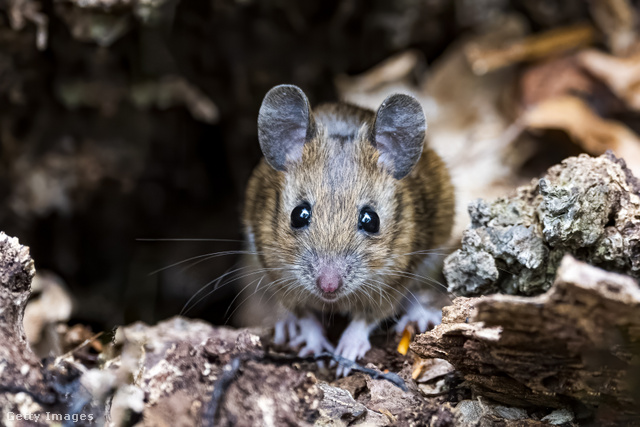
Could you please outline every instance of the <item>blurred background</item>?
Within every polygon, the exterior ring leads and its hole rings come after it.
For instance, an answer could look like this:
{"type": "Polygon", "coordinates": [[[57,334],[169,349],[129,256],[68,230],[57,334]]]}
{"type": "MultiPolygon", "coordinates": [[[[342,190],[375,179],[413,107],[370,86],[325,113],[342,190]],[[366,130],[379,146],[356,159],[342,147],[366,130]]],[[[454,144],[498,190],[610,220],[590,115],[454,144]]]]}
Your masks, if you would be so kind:
{"type": "MultiPolygon", "coordinates": [[[[640,162],[640,59],[638,45],[638,1],[623,0],[410,0],[388,1],[200,0],[0,0],[0,229],[30,247],[41,279],[35,286],[53,315],[100,329],[139,320],[154,322],[178,314],[193,294],[239,262],[239,255],[220,256],[187,268],[189,263],[149,274],[185,259],[210,252],[242,250],[240,216],[245,185],[260,157],[255,120],[263,96],[274,84],[293,83],[304,89],[313,105],[342,98],[375,109],[386,95],[396,92],[413,93],[422,103],[428,118],[430,142],[449,162],[459,194],[456,234],[466,225],[466,202],[478,197],[493,198],[527,182],[567,156],[585,152],[596,155],[613,148],[637,173],[640,162]],[[238,240],[190,242],[138,240],[186,238],[238,240]]],[[[222,325],[239,302],[234,287],[225,286],[187,313],[222,325]]]]}

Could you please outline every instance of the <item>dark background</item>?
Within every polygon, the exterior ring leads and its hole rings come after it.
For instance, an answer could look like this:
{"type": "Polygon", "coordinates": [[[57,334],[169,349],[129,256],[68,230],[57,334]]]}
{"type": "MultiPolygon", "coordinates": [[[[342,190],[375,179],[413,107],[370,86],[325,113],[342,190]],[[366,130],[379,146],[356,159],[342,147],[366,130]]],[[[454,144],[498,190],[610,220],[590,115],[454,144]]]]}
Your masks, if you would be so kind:
{"type": "MultiPolygon", "coordinates": [[[[274,85],[291,82],[304,89],[313,104],[337,98],[333,80],[339,74],[356,75],[394,54],[413,47],[422,53],[424,70],[460,35],[478,30],[498,12],[509,10],[524,14],[534,31],[589,19],[586,1],[427,0],[377,1],[251,1],[204,0],[156,2],[157,6],[148,8],[105,0],[94,7],[81,7],[74,1],[27,1],[48,18],[47,45],[43,51],[36,48],[37,25],[29,18],[17,29],[9,1],[0,2],[0,229],[29,245],[38,270],[52,270],[65,281],[76,303],[73,321],[87,323],[99,329],[136,320],[153,322],[179,313],[186,302],[199,288],[237,263],[237,255],[222,256],[187,269],[177,267],[149,276],[149,272],[202,253],[243,249],[240,242],[141,242],[138,238],[195,238],[242,239],[239,220],[245,183],[260,156],[255,123],[262,96],[274,85]],[[183,102],[172,102],[171,78],[181,78],[215,104],[219,114],[196,118],[183,102]]],[[[235,296],[233,287],[227,285],[188,313],[219,324],[226,322],[226,311],[235,296]]]]}

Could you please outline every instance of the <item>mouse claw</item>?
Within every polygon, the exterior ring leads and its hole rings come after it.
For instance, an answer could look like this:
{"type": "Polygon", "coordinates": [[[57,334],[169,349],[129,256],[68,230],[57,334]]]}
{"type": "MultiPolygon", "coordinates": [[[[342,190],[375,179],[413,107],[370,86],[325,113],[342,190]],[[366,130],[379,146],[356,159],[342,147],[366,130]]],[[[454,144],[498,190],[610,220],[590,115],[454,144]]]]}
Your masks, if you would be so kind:
{"type": "Polygon", "coordinates": [[[297,353],[301,357],[305,357],[311,355],[316,355],[326,351],[334,352],[335,351],[334,347],[327,339],[324,334],[324,329],[318,320],[313,317],[309,316],[298,320],[298,325],[299,330],[296,337],[289,341],[289,347],[293,349],[297,348],[303,344],[303,348],[297,353]]]}
{"type": "Polygon", "coordinates": [[[430,326],[434,326],[441,323],[442,315],[442,310],[430,307],[426,308],[418,304],[416,304],[411,306],[407,313],[402,316],[395,326],[396,333],[401,334],[405,329],[409,323],[415,323],[419,333],[424,333],[430,326]]]}
{"type": "MultiPolygon", "coordinates": [[[[353,320],[343,333],[336,349],[336,354],[347,360],[354,362],[363,357],[372,348],[368,337],[375,324],[369,324],[362,320],[353,320]]],[[[348,376],[352,368],[341,364],[337,367],[336,374],[337,378],[348,376]]],[[[332,361],[331,368],[336,365],[335,361],[332,361]]]]}
{"type": "Polygon", "coordinates": [[[286,342],[286,335],[285,328],[283,322],[277,322],[274,327],[274,336],[273,340],[274,344],[280,346],[280,345],[284,345],[286,342]]]}
{"type": "MultiPolygon", "coordinates": [[[[354,362],[364,356],[371,347],[369,340],[368,339],[358,342],[344,343],[342,347],[339,345],[336,351],[337,354],[344,358],[354,362]]],[[[348,376],[351,370],[351,366],[339,365],[336,372],[337,378],[348,376]]]]}
{"type": "Polygon", "coordinates": [[[283,345],[290,341],[294,339],[298,336],[297,327],[297,322],[298,320],[296,316],[290,313],[285,319],[277,322],[274,327],[274,336],[273,340],[274,344],[279,345],[283,345]]]}

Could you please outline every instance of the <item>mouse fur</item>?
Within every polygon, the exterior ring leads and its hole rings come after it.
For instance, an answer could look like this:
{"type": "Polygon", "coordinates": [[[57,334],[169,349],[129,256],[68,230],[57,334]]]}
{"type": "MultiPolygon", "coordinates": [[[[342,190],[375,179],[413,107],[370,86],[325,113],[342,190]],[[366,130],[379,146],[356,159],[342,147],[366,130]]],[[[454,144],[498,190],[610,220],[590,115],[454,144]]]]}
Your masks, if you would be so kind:
{"type": "Polygon", "coordinates": [[[249,250],[254,253],[252,263],[263,272],[262,288],[274,297],[269,300],[283,306],[296,320],[327,311],[346,314],[355,322],[370,325],[397,314],[401,301],[412,281],[410,277],[426,256],[418,252],[440,247],[449,240],[454,218],[454,192],[446,166],[438,155],[426,145],[426,124],[420,103],[408,95],[391,95],[376,112],[343,102],[324,104],[312,110],[304,93],[296,86],[282,85],[274,88],[265,96],[258,123],[260,145],[265,156],[255,169],[247,185],[243,222],[249,250]],[[298,230],[292,226],[291,212],[302,203],[309,204],[311,215],[308,226],[298,230]],[[359,218],[364,208],[373,210],[379,218],[379,232],[368,233],[359,228],[359,218]],[[335,292],[325,293],[318,284],[328,270],[340,286],[335,292]]]}

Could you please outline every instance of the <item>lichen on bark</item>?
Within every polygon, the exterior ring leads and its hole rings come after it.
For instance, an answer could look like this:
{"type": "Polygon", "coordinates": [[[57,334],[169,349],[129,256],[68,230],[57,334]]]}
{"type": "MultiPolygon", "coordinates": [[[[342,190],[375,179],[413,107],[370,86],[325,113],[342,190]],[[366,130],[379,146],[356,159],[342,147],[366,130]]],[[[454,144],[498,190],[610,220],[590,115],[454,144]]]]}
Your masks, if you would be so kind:
{"type": "Polygon", "coordinates": [[[640,278],[640,184],[627,168],[624,162],[609,152],[596,158],[585,155],[569,158],[549,169],[544,177],[518,189],[514,196],[498,199],[490,204],[480,199],[469,205],[471,224],[464,233],[461,248],[446,259],[444,271],[451,292],[467,296],[501,292],[512,294],[532,295],[544,292],[551,286],[561,259],[567,253],[581,260],[608,270],[627,274],[636,278],[640,278]]]}

